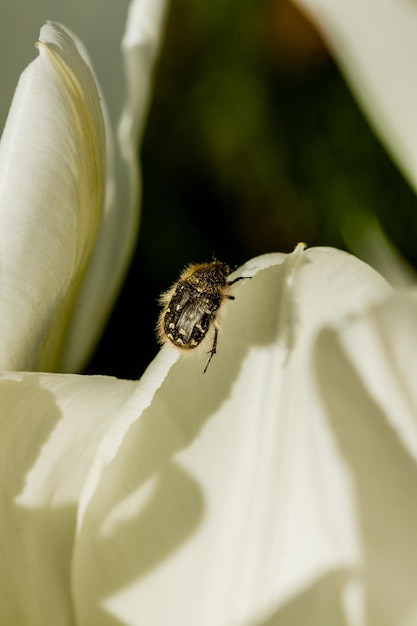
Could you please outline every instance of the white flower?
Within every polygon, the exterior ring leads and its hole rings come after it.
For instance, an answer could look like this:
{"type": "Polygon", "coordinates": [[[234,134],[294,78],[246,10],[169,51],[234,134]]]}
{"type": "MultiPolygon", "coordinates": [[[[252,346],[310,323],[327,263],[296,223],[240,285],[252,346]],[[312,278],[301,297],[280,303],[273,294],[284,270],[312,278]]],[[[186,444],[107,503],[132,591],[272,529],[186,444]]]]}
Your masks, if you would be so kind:
{"type": "MultiPolygon", "coordinates": [[[[365,558],[355,475],[338,442],[339,428],[329,404],[338,374],[334,362],[326,363],[327,338],[316,340],[323,325],[374,314],[392,291],[372,269],[347,254],[324,248],[304,251],[300,245],[292,255],[267,255],[248,263],[238,271],[254,278],[236,284],[236,300],[227,307],[218,352],[205,376],[201,374],[206,357],[182,358],[168,346],[163,349],[138,383],[103,378],[30,374],[6,374],[0,384],[4,407],[0,422],[5,501],[2,549],[6,566],[1,582],[5,598],[0,623],[44,623],[48,616],[56,625],[70,623],[73,614],[77,624],[185,624],[202,625],[257,624],[285,614],[310,615],[309,603],[321,592],[329,597],[318,612],[322,623],[342,624],[340,616],[362,612],[360,571],[365,558]],[[8,572],[19,561],[19,585],[8,572]]],[[[360,419],[358,409],[349,419],[360,419]]],[[[359,409],[368,407],[359,397],[359,409]]]]}
{"type": "MultiPolygon", "coordinates": [[[[415,372],[417,348],[416,296],[396,293],[376,271],[350,255],[328,248],[305,249],[300,244],[291,255],[270,254],[249,261],[236,272],[253,278],[234,284],[235,300],[227,305],[216,355],[205,375],[206,354],[185,358],[167,344],[138,381],[13,371],[0,374],[0,624],[22,626],[101,626],[125,624],[131,626],[343,626],[411,626],[417,619],[416,463],[417,447],[415,372]]],[[[94,238],[97,214],[109,187],[104,187],[103,127],[93,80],[64,29],[49,24],[42,32],[41,56],[24,75],[13,112],[31,110],[23,94],[33,94],[37,114],[25,116],[26,132],[12,119],[0,157],[1,229],[9,219],[17,230],[2,238],[0,276],[5,279],[4,306],[17,346],[3,333],[4,361],[10,369],[32,355],[35,364],[50,359],[63,323],[58,313],[76,291],[72,276],[82,276],[83,263],[94,238]],[[48,139],[47,174],[21,163],[21,140],[34,161],[36,123],[48,139]],[[9,197],[24,217],[22,222],[3,207],[1,197],[9,197]],[[56,223],[51,218],[50,206],[65,207],[56,223]],[[13,186],[7,172],[19,172],[21,188],[13,186]],[[73,226],[75,247],[62,236],[73,226]],[[42,97],[46,100],[49,125],[43,120],[42,97]],[[22,313],[13,301],[20,299],[25,306],[22,313]],[[69,249],[61,259],[61,243],[69,249]],[[35,252],[28,248],[32,234],[35,252]]],[[[147,21],[155,4],[136,2],[129,22],[150,25],[139,32],[157,33],[161,12],[147,21]]],[[[129,29],[124,43],[143,41],[135,29],[129,29]]],[[[128,114],[121,128],[136,126],[128,114]]],[[[138,44],[138,61],[145,45],[138,44]]]]}

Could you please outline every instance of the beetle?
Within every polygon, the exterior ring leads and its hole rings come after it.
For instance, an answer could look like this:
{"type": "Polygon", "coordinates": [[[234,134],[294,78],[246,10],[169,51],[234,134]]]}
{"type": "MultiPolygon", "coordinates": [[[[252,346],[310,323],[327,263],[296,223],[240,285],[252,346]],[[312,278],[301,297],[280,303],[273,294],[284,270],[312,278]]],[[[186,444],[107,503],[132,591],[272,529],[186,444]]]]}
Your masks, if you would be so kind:
{"type": "Polygon", "coordinates": [[[238,281],[249,277],[242,276],[230,281],[228,277],[232,271],[229,265],[217,260],[208,263],[192,264],[184,269],[177,280],[168,291],[162,294],[159,301],[163,308],[160,314],[157,326],[158,342],[163,344],[169,341],[177,348],[184,351],[192,350],[200,346],[212,327],[214,331],[214,337],[208,360],[203,373],[205,373],[217,349],[219,322],[218,314],[222,304],[226,300],[236,299],[229,291],[229,287],[238,281]]]}

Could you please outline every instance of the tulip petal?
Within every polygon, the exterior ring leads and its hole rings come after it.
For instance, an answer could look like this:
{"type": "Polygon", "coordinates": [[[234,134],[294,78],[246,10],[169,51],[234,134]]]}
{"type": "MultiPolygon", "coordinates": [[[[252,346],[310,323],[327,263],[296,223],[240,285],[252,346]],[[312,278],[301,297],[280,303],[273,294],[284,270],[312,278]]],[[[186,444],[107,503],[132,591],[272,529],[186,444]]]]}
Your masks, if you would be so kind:
{"type": "Polygon", "coordinates": [[[110,427],[115,415],[121,410],[135,388],[136,383],[101,377],[94,377],[12,373],[0,375],[0,465],[1,520],[0,547],[1,558],[0,577],[1,596],[0,609],[0,623],[6,625],[34,626],[50,624],[56,626],[74,626],[70,583],[73,545],[78,503],[87,473],[96,453],[97,442],[110,427]]]}
{"type": "Polygon", "coordinates": [[[145,116],[149,102],[152,73],[161,40],[161,32],[167,9],[167,0],[133,0],[130,5],[126,28],[122,42],[122,46],[125,62],[128,90],[128,94],[120,125],[119,134],[122,150],[126,155],[126,162],[130,161],[132,150],[136,156],[137,150],[136,143],[138,136],[142,134],[145,116]]]}
{"type": "MultiPolygon", "coordinates": [[[[145,122],[151,87],[152,71],[159,47],[167,0],[136,0],[131,3],[122,44],[122,49],[126,82],[125,102],[122,110],[117,112],[121,118],[115,121],[115,111],[111,111],[113,125],[118,128],[116,150],[111,146],[112,155],[109,166],[109,173],[115,176],[115,181],[110,175],[107,186],[105,214],[72,320],[60,367],[65,371],[74,371],[84,365],[102,330],[119,289],[132,255],[138,232],[141,185],[138,158],[138,146],[145,122]]],[[[114,86],[108,85],[108,92],[114,91],[114,86]]],[[[110,122],[108,128],[108,137],[111,138],[110,122]]]]}
{"type": "MultiPolygon", "coordinates": [[[[99,469],[100,479],[93,467],[95,491],[90,489],[80,520],[74,560],[74,596],[78,623],[220,626],[235,624],[362,624],[363,610],[358,572],[361,557],[351,477],[337,446],[318,391],[311,360],[314,337],[321,326],[385,297],[392,290],[372,269],[347,254],[328,249],[314,249],[303,252],[302,245],[291,255],[268,255],[247,263],[239,272],[254,277],[235,284],[236,300],[227,304],[216,356],[203,377],[206,355],[178,359],[150,404],[125,431],[124,441],[99,469]]],[[[140,407],[140,384],[135,401],[140,407]]]]}
{"type": "MultiPolygon", "coordinates": [[[[48,17],[52,17],[72,29],[83,42],[93,63],[107,108],[108,113],[105,117],[108,162],[104,213],[93,252],[69,324],[66,339],[54,369],[65,371],[81,371],[95,346],[112,307],[131,256],[137,233],[140,186],[138,179],[137,159],[138,137],[143,127],[150,84],[151,59],[156,53],[167,0],[157,0],[153,2],[131,3],[127,0],[102,0],[98,3],[86,0],[81,3],[66,2],[52,7],[48,0],[20,0],[6,5],[2,13],[3,22],[12,26],[3,30],[0,40],[0,64],[3,79],[0,97],[0,125],[3,125],[18,74],[33,55],[33,30],[48,17]],[[122,129],[116,138],[119,123],[122,129]],[[123,50],[120,45],[124,31],[123,50]],[[130,3],[132,8],[127,16],[130,3]]],[[[77,46],[87,58],[80,41],[76,39],[77,46]]]]}
{"type": "Polygon", "coordinates": [[[367,573],[366,597],[369,624],[406,625],[415,623],[417,612],[415,585],[417,578],[417,536],[415,531],[417,520],[417,400],[415,377],[417,366],[417,298],[415,294],[394,294],[381,304],[331,329],[322,332],[316,347],[316,362],[324,404],[353,479],[360,523],[360,535],[363,548],[364,568],[367,573]]]}
{"type": "Polygon", "coordinates": [[[56,366],[57,355],[92,248],[101,214],[104,196],[105,166],[104,126],[98,94],[92,75],[69,35],[57,25],[47,24],[42,29],[39,44],[39,57],[31,63],[22,75],[18,85],[0,145],[0,264],[1,278],[0,305],[2,320],[0,331],[0,369],[52,369],[56,366]]]}
{"type": "Polygon", "coordinates": [[[417,60],[417,10],[414,2],[394,2],[390,0],[368,0],[364,2],[353,2],[349,0],[294,0],[316,20],[336,57],[349,83],[378,134],[412,186],[417,192],[417,129],[415,112],[417,107],[417,85],[415,75],[415,68],[417,60]]]}

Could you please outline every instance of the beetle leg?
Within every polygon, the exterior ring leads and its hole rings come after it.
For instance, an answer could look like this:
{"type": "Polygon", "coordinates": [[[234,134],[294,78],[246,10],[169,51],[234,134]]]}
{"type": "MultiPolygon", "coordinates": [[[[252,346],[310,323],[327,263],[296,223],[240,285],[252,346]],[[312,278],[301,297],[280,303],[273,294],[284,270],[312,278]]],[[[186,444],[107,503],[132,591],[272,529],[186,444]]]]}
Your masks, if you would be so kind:
{"type": "Polygon", "coordinates": [[[238,277],[233,280],[228,282],[228,284],[229,286],[234,284],[235,283],[240,280],[250,279],[253,277],[251,276],[242,276],[238,277]]]}
{"type": "Polygon", "coordinates": [[[210,355],[204,370],[203,374],[206,372],[211,360],[216,352],[217,343],[218,331],[215,327],[215,331],[213,343],[211,350],[207,353],[210,355]]]}

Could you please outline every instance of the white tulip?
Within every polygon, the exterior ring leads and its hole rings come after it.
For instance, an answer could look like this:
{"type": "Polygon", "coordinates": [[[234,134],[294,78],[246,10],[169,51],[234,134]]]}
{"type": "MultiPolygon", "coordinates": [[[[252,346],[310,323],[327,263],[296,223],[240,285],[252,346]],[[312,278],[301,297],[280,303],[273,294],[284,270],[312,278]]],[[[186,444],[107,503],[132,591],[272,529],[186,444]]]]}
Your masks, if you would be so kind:
{"type": "Polygon", "coordinates": [[[48,23],[42,30],[39,56],[22,75],[0,147],[0,361],[3,372],[0,376],[0,624],[18,626],[280,626],[412,626],[417,616],[415,585],[417,574],[416,514],[417,402],[414,380],[417,328],[416,296],[412,293],[397,294],[369,265],[335,249],[297,246],[292,254],[270,254],[250,260],[234,276],[252,276],[233,285],[235,300],[225,306],[217,353],[205,375],[206,354],[183,355],[166,344],[139,381],[5,370],[70,367],[86,358],[96,337],[92,324],[106,275],[114,286],[128,255],[122,251],[110,276],[108,253],[130,226],[132,211],[118,213],[113,176],[125,159],[129,206],[137,196],[132,146],[140,131],[149,91],[149,79],[164,11],[162,2],[142,0],[133,3],[123,44],[128,53],[127,77],[141,76],[137,89],[131,81],[124,113],[110,106],[109,119],[103,110],[85,53],[63,27],[48,23]],[[111,122],[120,117],[119,144],[111,148],[111,122]],[[121,226],[113,240],[106,226],[121,216],[121,226]]]}
{"type": "Polygon", "coordinates": [[[236,284],[234,301],[226,307],[216,358],[203,376],[206,355],[184,358],[173,348],[165,346],[139,382],[92,377],[6,373],[0,383],[3,400],[0,423],[2,493],[8,492],[3,509],[4,530],[1,538],[4,567],[1,583],[6,601],[0,606],[0,623],[43,624],[48,618],[55,624],[131,624],[217,626],[266,623],[289,611],[287,624],[309,623],[310,601],[324,593],[328,601],[318,608],[319,623],[342,624],[341,616],[363,615],[363,580],[358,576],[366,558],[354,472],[339,446],[337,429],[329,403],[339,370],[316,357],[319,332],[324,326],[349,323],[350,319],[371,315],[393,292],[375,271],[347,254],[326,248],[306,250],[299,246],[292,255],[268,255],[250,261],[238,271],[253,278],[236,284]],[[19,561],[18,582],[10,573],[19,561]]]}

